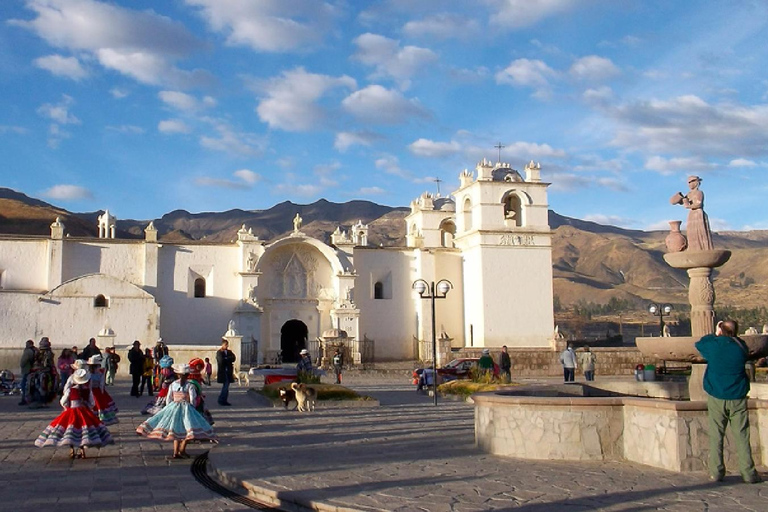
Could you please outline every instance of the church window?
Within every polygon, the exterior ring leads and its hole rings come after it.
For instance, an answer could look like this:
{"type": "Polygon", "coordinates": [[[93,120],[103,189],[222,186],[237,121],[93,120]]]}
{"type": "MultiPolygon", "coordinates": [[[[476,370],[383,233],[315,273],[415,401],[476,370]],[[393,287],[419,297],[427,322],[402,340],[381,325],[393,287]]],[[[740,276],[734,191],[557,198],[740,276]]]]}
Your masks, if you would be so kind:
{"type": "Polygon", "coordinates": [[[462,217],[464,226],[464,231],[468,231],[472,229],[472,207],[471,200],[468,198],[464,201],[462,217]]]}
{"type": "Polygon", "coordinates": [[[456,226],[452,221],[448,220],[444,220],[440,225],[441,246],[450,248],[455,246],[453,241],[456,231],[456,226]]]}
{"type": "Polygon", "coordinates": [[[382,299],[384,298],[383,289],[384,287],[382,282],[379,281],[374,284],[374,299],[382,299]]]}
{"type": "Polygon", "coordinates": [[[94,304],[93,302],[94,307],[99,308],[104,308],[108,307],[108,300],[104,295],[100,294],[94,298],[94,304]]]}
{"type": "Polygon", "coordinates": [[[204,278],[197,278],[194,282],[194,298],[202,298],[206,297],[206,282],[204,278]]]}

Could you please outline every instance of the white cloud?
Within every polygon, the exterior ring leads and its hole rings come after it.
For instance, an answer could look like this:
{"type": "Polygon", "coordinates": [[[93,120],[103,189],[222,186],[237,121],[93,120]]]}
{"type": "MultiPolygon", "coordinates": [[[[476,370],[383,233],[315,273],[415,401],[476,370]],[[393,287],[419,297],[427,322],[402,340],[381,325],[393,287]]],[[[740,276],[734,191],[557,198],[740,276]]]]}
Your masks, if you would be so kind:
{"type": "Polygon", "coordinates": [[[111,126],[106,126],[107,130],[125,134],[142,134],[145,132],[144,128],[134,125],[123,125],[111,126]]]}
{"type": "Polygon", "coordinates": [[[424,37],[442,39],[468,39],[479,33],[480,29],[480,25],[478,21],[468,16],[464,16],[457,13],[440,13],[418,20],[409,21],[405,24],[402,30],[407,37],[418,38],[424,37]]]}
{"type": "Polygon", "coordinates": [[[589,188],[605,188],[617,192],[625,192],[629,191],[629,187],[619,179],[610,177],[602,177],[591,174],[586,175],[560,172],[550,174],[552,183],[551,190],[559,192],[571,192],[575,190],[589,188]]]}
{"type": "Polygon", "coordinates": [[[61,185],[56,185],[42,192],[42,195],[47,198],[58,200],[69,201],[88,199],[93,198],[93,195],[87,188],[79,186],[67,184],[59,184],[61,185]]]}
{"type": "Polygon", "coordinates": [[[462,150],[461,145],[455,141],[447,142],[437,142],[422,138],[420,138],[409,145],[408,148],[414,155],[433,158],[440,158],[453,155],[462,150]]]}
{"type": "Polygon", "coordinates": [[[338,11],[330,3],[313,0],[293,0],[289,2],[240,0],[185,0],[187,4],[199,8],[200,15],[214,31],[226,34],[226,40],[228,45],[247,46],[257,51],[268,52],[283,52],[317,48],[331,28],[338,11]]]}
{"type": "Polygon", "coordinates": [[[609,215],[597,213],[598,214],[588,214],[583,216],[583,220],[589,221],[604,225],[618,226],[622,227],[631,228],[637,226],[637,221],[636,219],[613,215],[609,215]]]}
{"type": "Polygon", "coordinates": [[[587,103],[598,105],[606,105],[612,102],[614,98],[613,90],[607,86],[604,86],[593,89],[587,89],[582,96],[587,103]]]}
{"type": "Polygon", "coordinates": [[[252,185],[256,183],[262,179],[260,175],[250,170],[246,169],[242,169],[234,172],[233,175],[248,184],[252,185]]]}
{"type": "Polygon", "coordinates": [[[260,175],[247,169],[242,169],[234,172],[233,175],[236,179],[217,178],[207,177],[197,177],[193,180],[195,184],[199,186],[236,189],[249,189],[263,178],[260,175]]]}
{"type": "Polygon", "coordinates": [[[315,198],[319,196],[323,191],[325,189],[321,186],[313,184],[299,183],[300,179],[293,175],[288,175],[287,177],[295,181],[288,183],[279,184],[274,187],[273,192],[279,194],[284,194],[290,197],[315,198]]]}
{"type": "Polygon", "coordinates": [[[410,86],[410,77],[438,60],[438,56],[429,49],[413,46],[401,47],[399,41],[375,34],[367,33],[356,38],[353,42],[358,48],[353,58],[376,69],[370,78],[391,78],[397,81],[401,88],[405,89],[410,86]]]}
{"type": "Polygon", "coordinates": [[[376,141],[382,139],[382,136],[369,132],[340,132],[335,135],[334,148],[343,153],[347,151],[350,147],[354,145],[371,146],[376,141]]]}
{"type": "Polygon", "coordinates": [[[408,171],[401,168],[397,157],[390,155],[388,155],[375,160],[375,168],[382,170],[386,173],[408,179],[412,179],[412,174],[408,171]]]}
{"type": "Polygon", "coordinates": [[[568,72],[576,79],[588,81],[600,81],[608,79],[620,74],[620,71],[610,59],[594,55],[590,55],[581,58],[575,61],[568,72]]]}
{"type": "Polygon", "coordinates": [[[11,133],[19,135],[27,134],[28,130],[22,127],[9,125],[0,125],[0,134],[11,133]]]}
{"type": "Polygon", "coordinates": [[[210,75],[203,71],[184,71],[174,66],[175,61],[202,47],[199,41],[180,23],[150,11],[137,11],[110,4],[87,0],[27,0],[27,8],[35,12],[37,16],[30,20],[12,19],[9,23],[29,29],[45,40],[53,47],[89,53],[103,66],[131,77],[143,83],[155,85],[165,84],[180,87],[192,86],[210,81],[210,75]]]}
{"type": "Polygon", "coordinates": [[[197,99],[192,95],[177,91],[160,91],[157,96],[166,104],[181,111],[189,111],[196,110],[199,105],[197,99]]]}
{"type": "Polygon", "coordinates": [[[507,84],[519,87],[529,87],[535,89],[534,97],[544,98],[548,96],[550,92],[550,85],[549,80],[557,76],[557,72],[551,68],[541,60],[531,60],[523,58],[514,61],[506,68],[495,75],[497,84],[507,84]]]}
{"type": "Polygon", "coordinates": [[[182,133],[186,134],[191,132],[191,128],[183,121],[178,119],[169,119],[158,122],[158,131],[168,134],[173,134],[182,133]]]}
{"type": "Polygon", "coordinates": [[[491,16],[491,24],[502,28],[517,29],[533,25],[545,18],[563,13],[572,7],[576,3],[575,0],[489,0],[495,11],[491,16]]]}
{"type": "Polygon", "coordinates": [[[729,162],[728,166],[730,167],[749,168],[756,167],[759,165],[753,161],[748,159],[738,158],[739,159],[734,159],[729,162]]]}
{"type": "Polygon", "coordinates": [[[379,85],[371,85],[363,89],[354,92],[342,101],[342,106],[350,113],[362,120],[374,123],[395,124],[402,123],[410,117],[428,117],[428,113],[417,99],[408,99],[398,92],[393,90],[387,89],[379,85]]]}
{"type": "Polygon", "coordinates": [[[383,188],[376,186],[372,186],[370,187],[363,187],[358,190],[357,194],[366,196],[381,195],[387,192],[383,188]]]}
{"type": "Polygon", "coordinates": [[[51,104],[47,103],[42,105],[37,109],[37,113],[43,117],[45,117],[59,124],[81,124],[81,121],[75,116],[69,112],[69,108],[74,104],[74,99],[63,93],[61,102],[57,104],[51,104]]]}
{"type": "Polygon", "coordinates": [[[38,58],[33,61],[35,66],[48,71],[54,75],[72,79],[78,81],[88,76],[88,72],[81,65],[79,61],[76,57],[64,57],[60,55],[51,55],[38,58]]]}
{"type": "Polygon", "coordinates": [[[256,86],[266,96],[259,102],[256,111],[262,121],[268,123],[271,128],[276,128],[288,131],[308,131],[325,120],[325,111],[317,102],[332,90],[337,88],[350,89],[354,90],[357,86],[356,81],[349,76],[333,77],[326,75],[309,73],[302,68],[295,68],[256,86]]]}
{"type": "Polygon", "coordinates": [[[209,150],[220,151],[239,156],[262,156],[265,146],[265,142],[263,138],[253,133],[242,132],[238,132],[234,130],[226,123],[216,119],[204,118],[203,120],[212,124],[219,135],[218,137],[206,136],[200,136],[200,142],[201,146],[209,150]]]}
{"type": "Polygon", "coordinates": [[[128,96],[129,92],[119,88],[115,87],[111,89],[110,88],[110,93],[114,98],[118,99],[122,99],[128,96]]]}
{"type": "Polygon", "coordinates": [[[717,166],[708,162],[699,157],[682,157],[666,158],[658,156],[654,156],[647,159],[644,166],[646,169],[656,171],[662,174],[673,174],[680,171],[700,171],[711,170],[717,166]]]}
{"type": "Polygon", "coordinates": [[[613,141],[614,145],[628,149],[656,154],[695,154],[701,157],[734,157],[745,158],[765,155],[768,147],[768,105],[743,106],[731,103],[710,104],[695,95],[679,96],[668,101],[656,100],[639,101],[605,109],[606,113],[618,121],[619,125],[613,141]]]}

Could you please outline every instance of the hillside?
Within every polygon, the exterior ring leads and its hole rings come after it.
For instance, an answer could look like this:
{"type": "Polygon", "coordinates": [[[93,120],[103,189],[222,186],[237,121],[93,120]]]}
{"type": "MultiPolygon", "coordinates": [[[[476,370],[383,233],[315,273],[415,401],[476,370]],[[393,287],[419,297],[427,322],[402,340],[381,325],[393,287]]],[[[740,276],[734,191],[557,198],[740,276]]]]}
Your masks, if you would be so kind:
{"type": "MultiPolygon", "coordinates": [[[[604,304],[613,298],[626,300],[641,308],[651,300],[686,305],[688,279],[685,272],[671,268],[663,260],[665,231],[647,232],[627,229],[566,217],[550,210],[549,221],[553,231],[553,290],[561,305],[566,306],[582,301],[604,304]]],[[[369,225],[369,242],[372,246],[404,246],[406,208],[393,208],[366,201],[339,203],[320,200],[307,206],[285,202],[264,210],[231,210],[223,212],[191,213],[178,209],[153,220],[163,242],[203,241],[226,242],[236,239],[236,233],[244,223],[261,239],[270,240],[286,235],[293,230],[292,219],[298,212],[304,220],[302,232],[327,242],[338,225],[348,228],[359,220],[369,225]]],[[[730,232],[715,233],[715,246],[729,248],[733,253],[731,260],[715,272],[715,285],[718,304],[741,307],[764,307],[768,293],[768,231],[730,232]]],[[[96,217],[103,212],[73,213],[9,189],[0,188],[0,234],[48,235],[50,223],[59,215],[71,236],[96,236],[96,217]]],[[[149,220],[117,220],[118,236],[122,238],[141,238],[149,220]]]]}

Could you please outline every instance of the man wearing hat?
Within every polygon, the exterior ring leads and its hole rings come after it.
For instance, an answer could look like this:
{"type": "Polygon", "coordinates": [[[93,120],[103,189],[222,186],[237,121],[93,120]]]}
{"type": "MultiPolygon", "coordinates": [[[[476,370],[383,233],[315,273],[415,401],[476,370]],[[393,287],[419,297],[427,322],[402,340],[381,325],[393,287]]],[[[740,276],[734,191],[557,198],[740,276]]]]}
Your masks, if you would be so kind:
{"type": "Polygon", "coordinates": [[[221,347],[218,349],[216,357],[217,361],[217,382],[223,384],[218,400],[219,405],[228,406],[232,405],[228,401],[229,386],[234,380],[233,370],[236,358],[235,354],[228,349],[228,340],[222,339],[221,347]]]}
{"type": "Polygon", "coordinates": [[[300,352],[300,359],[297,365],[297,371],[300,372],[312,373],[313,369],[311,358],[307,349],[302,349],[300,352]]]}
{"type": "Polygon", "coordinates": [[[486,374],[493,373],[493,360],[490,354],[490,349],[486,348],[482,350],[481,356],[478,361],[478,367],[481,373],[486,374]]]}
{"type": "Polygon", "coordinates": [[[139,398],[139,385],[144,369],[144,355],[141,349],[141,344],[137,339],[133,343],[133,347],[128,352],[128,359],[130,364],[129,371],[132,377],[132,386],[130,395],[139,398]]]}

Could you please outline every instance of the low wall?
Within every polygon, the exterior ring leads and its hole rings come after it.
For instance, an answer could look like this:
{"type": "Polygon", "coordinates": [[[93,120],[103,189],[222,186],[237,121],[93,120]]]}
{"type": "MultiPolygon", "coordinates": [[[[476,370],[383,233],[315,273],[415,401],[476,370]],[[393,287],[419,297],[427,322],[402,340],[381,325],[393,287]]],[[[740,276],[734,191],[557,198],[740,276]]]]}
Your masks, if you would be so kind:
{"type": "MultiPolygon", "coordinates": [[[[529,396],[486,393],[474,395],[476,444],[483,450],[497,455],[533,459],[562,460],[626,460],[678,472],[706,470],[708,453],[708,425],[706,403],[627,397],[529,396]]],[[[749,400],[751,443],[755,463],[759,465],[768,460],[768,402],[749,400]]],[[[736,451],[729,430],[725,445],[726,466],[732,469],[738,467],[736,451]]],[[[526,389],[522,388],[515,392],[526,394],[526,389]]]]}
{"type": "MultiPolygon", "coordinates": [[[[512,378],[521,377],[562,376],[563,370],[559,359],[560,353],[565,347],[559,350],[551,349],[508,349],[512,362],[512,378]]],[[[596,376],[605,375],[632,375],[637,364],[652,364],[656,365],[660,363],[658,359],[645,356],[634,347],[598,347],[590,349],[596,356],[596,365],[595,372],[596,376]]],[[[466,348],[454,353],[454,357],[480,357],[483,348],[466,348]]],[[[499,361],[500,348],[491,348],[491,354],[495,362],[499,361]]],[[[581,348],[575,351],[577,355],[584,353],[581,348]]],[[[581,373],[580,367],[576,373],[581,373]]]]}

